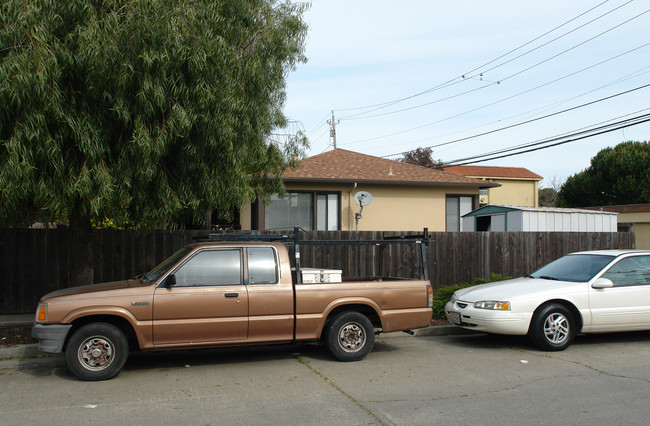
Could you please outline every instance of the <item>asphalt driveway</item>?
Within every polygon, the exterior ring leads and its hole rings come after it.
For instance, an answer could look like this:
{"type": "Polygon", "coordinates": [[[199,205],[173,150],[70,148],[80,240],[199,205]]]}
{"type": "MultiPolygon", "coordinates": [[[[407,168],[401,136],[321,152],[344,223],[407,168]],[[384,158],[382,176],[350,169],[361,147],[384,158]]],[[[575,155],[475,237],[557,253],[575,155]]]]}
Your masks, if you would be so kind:
{"type": "Polygon", "coordinates": [[[355,363],[342,363],[333,360],[322,347],[311,345],[155,353],[132,356],[121,374],[113,380],[93,383],[80,382],[65,369],[62,357],[0,361],[0,380],[3,390],[0,402],[0,418],[3,424],[81,424],[95,423],[175,425],[182,424],[302,424],[362,425],[367,424],[403,425],[422,424],[646,424],[650,414],[650,332],[581,337],[565,352],[547,353],[535,350],[525,338],[476,335],[434,336],[411,336],[399,334],[379,338],[373,350],[365,360],[355,363]]]}

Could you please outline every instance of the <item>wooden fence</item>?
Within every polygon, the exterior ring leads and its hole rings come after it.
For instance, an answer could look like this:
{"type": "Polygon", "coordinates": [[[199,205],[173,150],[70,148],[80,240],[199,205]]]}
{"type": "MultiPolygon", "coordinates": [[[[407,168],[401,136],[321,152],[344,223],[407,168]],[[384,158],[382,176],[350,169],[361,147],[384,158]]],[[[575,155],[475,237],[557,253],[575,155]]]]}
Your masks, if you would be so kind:
{"type": "MultiPolygon", "coordinates": [[[[428,256],[429,277],[435,287],[470,281],[474,278],[489,278],[491,273],[499,273],[505,276],[522,276],[569,252],[584,250],[634,247],[634,233],[517,233],[513,232],[457,233],[430,233],[428,256]]],[[[33,312],[40,297],[46,293],[69,286],[69,262],[71,254],[68,248],[68,233],[66,229],[0,229],[0,314],[33,312]]],[[[131,231],[97,230],[93,232],[94,283],[125,279],[147,271],[196,237],[205,235],[207,231],[131,231]]],[[[382,268],[384,275],[407,277],[420,277],[422,266],[417,246],[413,244],[389,245],[383,252],[378,246],[301,246],[301,266],[343,270],[343,277],[365,277],[379,275],[382,268]]],[[[322,240],[354,239],[361,240],[378,240],[388,236],[410,238],[423,232],[397,232],[311,231],[301,233],[301,239],[322,240]]]]}

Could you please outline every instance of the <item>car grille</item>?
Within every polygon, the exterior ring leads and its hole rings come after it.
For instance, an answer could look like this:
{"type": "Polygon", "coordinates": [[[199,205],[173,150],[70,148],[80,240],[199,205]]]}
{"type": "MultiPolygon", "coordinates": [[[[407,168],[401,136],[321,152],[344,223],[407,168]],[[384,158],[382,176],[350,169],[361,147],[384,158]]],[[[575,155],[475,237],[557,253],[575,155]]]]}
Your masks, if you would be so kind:
{"type": "Polygon", "coordinates": [[[456,303],[459,308],[464,309],[469,304],[461,302],[458,302],[456,303]]]}

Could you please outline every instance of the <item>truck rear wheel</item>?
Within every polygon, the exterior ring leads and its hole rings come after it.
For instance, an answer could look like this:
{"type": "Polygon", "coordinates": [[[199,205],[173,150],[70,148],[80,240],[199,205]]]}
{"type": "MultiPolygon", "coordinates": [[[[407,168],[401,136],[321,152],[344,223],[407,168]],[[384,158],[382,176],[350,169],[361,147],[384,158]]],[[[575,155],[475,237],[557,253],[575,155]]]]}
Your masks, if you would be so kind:
{"type": "Polygon", "coordinates": [[[358,361],[364,358],[371,351],[375,338],[373,325],[367,317],[357,312],[349,311],[337,315],[329,325],[326,334],[326,344],[329,350],[338,360],[346,362],[353,361],[358,361]]]}
{"type": "Polygon", "coordinates": [[[66,364],[70,371],[81,380],[90,381],[107,380],[117,375],[125,364],[128,356],[128,342],[123,332],[113,325],[106,323],[93,323],[83,326],[75,331],[69,341],[65,352],[66,364]]]}

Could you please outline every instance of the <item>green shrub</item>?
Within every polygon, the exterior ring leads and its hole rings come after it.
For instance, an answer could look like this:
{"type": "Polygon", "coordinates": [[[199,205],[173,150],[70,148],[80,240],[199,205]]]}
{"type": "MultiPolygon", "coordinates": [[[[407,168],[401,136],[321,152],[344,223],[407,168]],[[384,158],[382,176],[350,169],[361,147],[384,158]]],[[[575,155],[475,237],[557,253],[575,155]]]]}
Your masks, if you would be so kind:
{"type": "Polygon", "coordinates": [[[463,288],[474,286],[491,282],[500,281],[510,279],[510,277],[504,277],[500,274],[491,273],[491,280],[480,279],[482,278],[476,278],[470,283],[462,283],[453,285],[443,286],[434,291],[433,306],[433,319],[446,319],[444,308],[446,304],[450,299],[454,292],[463,288]]]}

